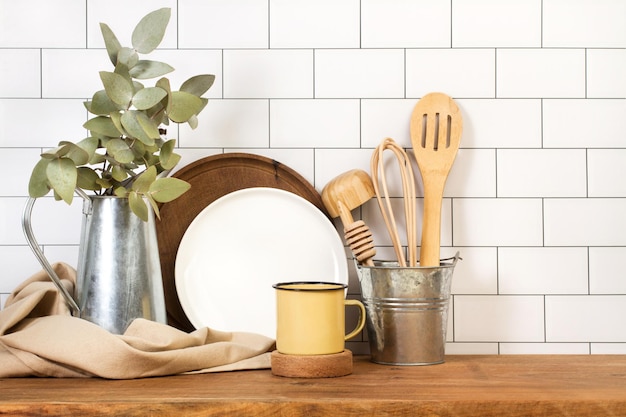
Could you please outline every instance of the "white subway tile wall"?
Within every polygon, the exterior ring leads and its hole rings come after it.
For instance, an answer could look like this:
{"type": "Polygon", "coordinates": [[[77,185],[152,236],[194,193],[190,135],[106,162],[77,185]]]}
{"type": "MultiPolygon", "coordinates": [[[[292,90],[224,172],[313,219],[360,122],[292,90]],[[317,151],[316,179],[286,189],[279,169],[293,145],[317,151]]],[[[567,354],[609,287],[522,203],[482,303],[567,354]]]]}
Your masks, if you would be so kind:
{"type": "MultiPolygon", "coordinates": [[[[22,235],[21,220],[30,172],[40,152],[62,140],[78,140],[86,134],[81,126],[88,116],[82,104],[100,86],[97,72],[109,67],[97,23],[106,22],[125,44],[138,18],[155,8],[172,7],[172,20],[156,58],[172,62],[177,71],[171,77],[174,86],[195,73],[213,73],[217,77],[198,128],[170,127],[168,135],[177,139],[183,165],[203,157],[226,152],[251,152],[277,159],[298,171],[320,191],[330,179],[352,168],[368,170],[372,151],[386,137],[392,137],[412,154],[409,127],[410,113],[421,96],[437,90],[453,96],[462,111],[464,126],[461,147],[447,184],[442,209],[442,257],[462,252],[453,280],[446,352],[500,354],[539,353],[578,354],[626,353],[626,181],[626,2],[622,0],[271,0],[0,0],[0,154],[0,260],[3,266],[0,288],[1,304],[21,281],[41,269],[22,235]]],[[[76,265],[80,224],[80,202],[69,207],[46,196],[35,204],[33,228],[49,259],[76,265]]],[[[376,202],[372,199],[353,213],[370,224],[381,260],[395,256],[376,202]]],[[[389,181],[395,209],[402,207],[400,181],[396,178],[389,181]]],[[[347,344],[355,353],[368,353],[366,333],[347,344]]],[[[360,297],[358,279],[350,263],[350,297],[360,297]]],[[[418,173],[418,216],[421,220],[423,187],[418,173]]]]}

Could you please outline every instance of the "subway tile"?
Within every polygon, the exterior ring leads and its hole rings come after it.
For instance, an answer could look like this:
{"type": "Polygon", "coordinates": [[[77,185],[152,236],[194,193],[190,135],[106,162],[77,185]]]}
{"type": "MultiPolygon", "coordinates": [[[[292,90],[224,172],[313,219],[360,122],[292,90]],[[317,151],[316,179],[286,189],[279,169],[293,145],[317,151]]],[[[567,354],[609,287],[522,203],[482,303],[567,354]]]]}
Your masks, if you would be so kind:
{"type": "Polygon", "coordinates": [[[499,248],[498,253],[498,270],[499,294],[588,294],[588,277],[587,252],[586,248],[562,248],[499,248]]]}
{"type": "Polygon", "coordinates": [[[587,98],[626,98],[626,78],[624,75],[626,72],[626,49],[589,49],[587,52],[587,98]]]}
{"type": "MultiPolygon", "coordinates": [[[[388,246],[392,245],[391,237],[383,219],[381,210],[376,199],[374,198],[362,205],[362,217],[371,230],[375,244],[388,246]]],[[[451,202],[448,198],[442,201],[441,218],[441,247],[452,246],[452,219],[451,202]]],[[[401,244],[407,246],[406,225],[403,198],[392,197],[391,202],[392,210],[395,217],[395,227],[397,228],[401,244]]],[[[420,238],[422,232],[423,206],[423,200],[418,198],[416,206],[416,223],[417,245],[421,245],[420,238]]]]}
{"type": "Polygon", "coordinates": [[[559,355],[563,354],[584,355],[589,354],[590,348],[588,343],[501,343],[499,354],[524,354],[559,355]]]}
{"type": "Polygon", "coordinates": [[[591,294],[626,294],[626,281],[622,272],[624,267],[623,260],[626,259],[626,247],[589,247],[589,285],[591,294]]]}
{"type": "Polygon", "coordinates": [[[452,294],[497,294],[497,267],[498,263],[497,254],[497,249],[493,247],[486,247],[482,248],[472,247],[455,247],[460,253],[462,260],[458,261],[454,271],[452,282],[452,294]]]}
{"type": "Polygon", "coordinates": [[[626,328],[623,324],[623,319],[626,315],[626,295],[594,295],[580,296],[573,295],[569,296],[546,296],[545,304],[546,316],[546,342],[621,342],[626,340],[626,328]]]}
{"type": "Polygon", "coordinates": [[[516,0],[504,2],[496,0],[454,0],[452,10],[452,47],[541,47],[541,0],[516,0]]]}
{"type": "Polygon", "coordinates": [[[454,320],[455,341],[462,342],[544,342],[544,321],[543,296],[509,296],[501,295],[497,296],[483,295],[459,295],[454,297],[454,307],[455,311],[454,320]]]}
{"type": "Polygon", "coordinates": [[[80,140],[87,136],[87,131],[81,127],[87,121],[87,113],[81,100],[57,99],[38,100],[34,99],[0,99],[0,119],[12,121],[8,123],[0,123],[0,147],[41,147],[50,148],[55,146],[60,140],[80,140]]]}
{"type": "MultiPolygon", "coordinates": [[[[168,6],[171,10],[171,17],[165,34],[159,48],[176,48],[178,25],[177,4],[176,0],[153,0],[149,1],[137,0],[89,0],[87,10],[87,48],[105,48],[100,28],[100,23],[104,23],[109,26],[123,46],[132,47],[131,38],[132,32],[137,24],[144,16],[153,11],[168,6]]],[[[81,21],[85,19],[83,14],[81,21]]]]}
{"type": "Polygon", "coordinates": [[[169,174],[172,175],[181,169],[194,162],[204,158],[218,154],[224,153],[222,148],[218,148],[214,149],[208,148],[177,148],[176,151],[181,157],[181,159],[177,165],[169,174]]]}
{"type": "Polygon", "coordinates": [[[251,99],[247,100],[209,100],[208,105],[198,117],[199,121],[197,129],[193,130],[186,124],[180,125],[178,146],[185,148],[200,148],[204,147],[211,148],[217,147],[246,148],[269,147],[269,104],[268,100],[251,99]]]}
{"type": "Polygon", "coordinates": [[[587,153],[588,177],[588,193],[590,197],[626,197],[626,159],[626,149],[589,149],[587,153]]]}
{"type": "Polygon", "coordinates": [[[495,54],[494,49],[412,49],[406,51],[406,97],[421,97],[428,93],[435,91],[443,92],[454,98],[495,98],[496,75],[495,54]]]}
{"type": "Polygon", "coordinates": [[[543,47],[626,47],[626,30],[624,24],[624,16],[626,16],[626,3],[621,0],[579,0],[575,2],[564,0],[543,0],[543,47]]]}
{"type": "Polygon", "coordinates": [[[0,282],[0,293],[11,293],[16,287],[35,273],[42,269],[34,254],[28,246],[24,244],[19,246],[0,246],[0,256],[3,260],[3,273],[0,282]]]}
{"type": "Polygon", "coordinates": [[[359,120],[360,114],[359,101],[355,99],[343,99],[339,100],[327,99],[282,100],[270,100],[270,146],[278,148],[334,148],[359,147],[359,120]]]}
{"type": "Polygon", "coordinates": [[[500,149],[497,152],[497,192],[499,197],[586,197],[586,152],[580,149],[500,149]]]}
{"type": "MultiPolygon", "coordinates": [[[[95,92],[104,88],[99,76],[99,71],[113,71],[114,69],[103,49],[87,50],[54,49],[42,51],[42,94],[44,98],[81,98],[90,99],[95,92]],[[58,68],[65,68],[59,72],[58,68]]],[[[150,56],[151,60],[166,62],[176,70],[164,76],[170,80],[172,90],[178,90],[184,81],[193,76],[200,74],[216,74],[216,82],[204,96],[211,98],[221,97],[221,55],[220,51],[204,50],[156,50],[150,56]]],[[[141,80],[145,86],[154,86],[157,79],[141,80]]]]}
{"type": "Polygon", "coordinates": [[[496,197],[496,164],[495,151],[491,149],[459,149],[445,185],[444,196],[455,197],[496,197]]]}
{"type": "MultiPolygon", "coordinates": [[[[32,227],[35,238],[40,245],[75,245],[79,243],[80,239],[80,230],[83,217],[82,210],[83,205],[81,197],[75,196],[74,200],[70,206],[64,202],[55,200],[51,197],[38,198],[33,207],[32,214],[32,227]]],[[[13,234],[11,244],[24,244],[26,240],[23,233],[21,233],[21,239],[17,236],[13,234]]],[[[13,221],[21,226],[21,221],[14,217],[13,221]]],[[[23,203],[27,202],[22,199],[23,203]]]]}
{"type": "Polygon", "coordinates": [[[544,199],[544,233],[546,246],[617,246],[626,245],[626,218],[624,214],[626,210],[626,198],[609,198],[577,199],[562,198],[558,199],[544,199]]]}
{"type": "Polygon", "coordinates": [[[23,0],[19,1],[5,0],[0,0],[0,44],[0,48],[84,48],[86,44],[85,22],[86,2],[82,0],[23,0]]]}
{"type": "MultiPolygon", "coordinates": [[[[156,50],[150,55],[150,59],[166,62],[176,70],[164,76],[170,80],[172,90],[178,90],[184,81],[194,76],[201,74],[212,74],[216,76],[216,80],[212,86],[203,96],[209,98],[222,98],[222,55],[220,51],[214,50],[156,50]]],[[[158,79],[154,79],[145,81],[145,85],[154,85],[158,79]]]]}
{"type": "Polygon", "coordinates": [[[541,100],[535,99],[458,99],[456,101],[462,113],[463,119],[463,132],[461,146],[463,148],[541,148],[541,100]]]}
{"type": "Polygon", "coordinates": [[[412,0],[403,0],[390,2],[382,0],[361,0],[361,48],[384,48],[388,47],[397,48],[449,47],[451,43],[450,38],[450,2],[444,1],[412,0]]]}
{"type": "Polygon", "coordinates": [[[4,163],[0,164],[0,178],[12,179],[5,182],[0,190],[0,196],[28,196],[28,185],[31,173],[35,165],[40,159],[40,149],[35,149],[8,148],[1,151],[4,163]]]}
{"type": "Polygon", "coordinates": [[[409,130],[411,114],[418,100],[413,99],[363,99],[361,102],[361,147],[368,148],[375,148],[387,137],[394,139],[394,141],[404,148],[412,147],[409,130]]]}
{"type": "Polygon", "coordinates": [[[4,294],[0,293],[0,309],[4,309],[7,300],[9,296],[9,294],[4,294]]]}
{"type": "Polygon", "coordinates": [[[24,207],[28,199],[24,197],[17,198],[13,197],[2,197],[0,200],[0,245],[24,245],[26,242],[22,228],[22,215],[24,207]]]}
{"type": "Polygon", "coordinates": [[[13,98],[36,98],[41,96],[41,74],[40,49],[5,49],[0,51],[0,92],[0,97],[13,98]]]}
{"type": "Polygon", "coordinates": [[[79,245],[47,245],[42,248],[46,257],[51,263],[60,262],[68,263],[72,268],[77,269],[78,261],[79,249],[79,245]]]}
{"type": "Polygon", "coordinates": [[[618,354],[622,355],[626,354],[626,343],[591,343],[591,354],[618,354]]]}
{"type": "Polygon", "coordinates": [[[547,148],[623,148],[626,144],[624,133],[626,129],[626,100],[604,99],[589,99],[585,100],[543,100],[543,146],[547,148]]]}
{"type": "Polygon", "coordinates": [[[271,48],[359,48],[359,0],[348,0],[339,2],[331,0],[314,1],[310,0],[269,0],[269,19],[270,23],[269,34],[271,48]]]}
{"type": "Polygon", "coordinates": [[[99,71],[113,71],[114,67],[109,60],[105,50],[101,49],[96,50],[74,49],[43,49],[42,54],[42,73],[41,78],[43,98],[68,98],[91,99],[95,92],[104,88],[99,76],[99,71]]]}
{"type": "Polygon", "coordinates": [[[313,51],[309,50],[225,50],[223,59],[224,83],[224,98],[313,98],[313,51]]]}
{"type": "Polygon", "coordinates": [[[525,199],[459,198],[453,200],[454,246],[541,246],[543,242],[542,220],[542,203],[540,199],[525,199]]]}
{"type": "Polygon", "coordinates": [[[498,355],[498,343],[463,343],[455,342],[453,343],[447,343],[445,347],[445,351],[446,355],[498,355]]]}
{"type": "Polygon", "coordinates": [[[339,175],[352,169],[361,169],[371,175],[370,166],[370,162],[372,153],[372,149],[355,149],[351,148],[343,149],[332,149],[320,148],[315,150],[315,182],[316,186],[320,191],[326,184],[339,175]]]}
{"type": "Polygon", "coordinates": [[[497,49],[497,90],[496,94],[498,98],[582,98],[585,94],[585,60],[584,49],[497,49]]]}
{"type": "Polygon", "coordinates": [[[210,1],[194,0],[178,0],[179,24],[179,48],[268,48],[268,0],[214,0],[210,1]]]}
{"type": "Polygon", "coordinates": [[[404,98],[404,52],[400,49],[324,49],[315,51],[315,98],[404,98]]]}

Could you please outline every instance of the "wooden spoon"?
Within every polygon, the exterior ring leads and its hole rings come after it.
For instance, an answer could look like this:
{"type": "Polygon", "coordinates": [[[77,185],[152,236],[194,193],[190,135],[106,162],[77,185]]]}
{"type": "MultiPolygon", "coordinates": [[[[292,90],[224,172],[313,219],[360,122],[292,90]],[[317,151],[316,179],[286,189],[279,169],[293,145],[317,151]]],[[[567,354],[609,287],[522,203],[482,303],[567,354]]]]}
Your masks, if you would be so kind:
{"type": "Polygon", "coordinates": [[[362,220],[355,222],[350,211],[371,199],[376,194],[370,177],[364,170],[353,169],[338,176],[329,182],[322,191],[322,201],[332,218],[340,217],[344,226],[345,238],[357,260],[361,263],[370,266],[375,266],[372,259],[375,255],[372,233],[362,220]]]}
{"type": "Polygon", "coordinates": [[[462,130],[462,116],[453,99],[443,93],[431,93],[424,96],[416,105],[413,111],[410,122],[410,133],[415,156],[422,177],[424,188],[424,207],[420,259],[420,266],[440,266],[441,209],[444,187],[450,170],[455,159],[460,142],[462,130]]]}

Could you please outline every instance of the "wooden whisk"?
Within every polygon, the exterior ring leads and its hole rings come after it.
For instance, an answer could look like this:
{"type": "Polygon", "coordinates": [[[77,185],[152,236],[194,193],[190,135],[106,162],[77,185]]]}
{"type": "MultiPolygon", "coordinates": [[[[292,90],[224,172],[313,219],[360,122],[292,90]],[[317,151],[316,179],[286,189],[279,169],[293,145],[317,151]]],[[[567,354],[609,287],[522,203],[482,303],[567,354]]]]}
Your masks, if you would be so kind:
{"type": "Polygon", "coordinates": [[[406,260],[400,239],[388,191],[383,156],[385,150],[391,150],[398,161],[402,183],[406,229],[409,259],[408,266],[416,266],[417,259],[416,201],[415,181],[412,166],[407,154],[392,138],[385,138],[375,150],[371,159],[371,173],[376,197],[396,254],[400,266],[407,266],[406,260]],[[382,186],[382,194],[379,187],[382,186]]]}

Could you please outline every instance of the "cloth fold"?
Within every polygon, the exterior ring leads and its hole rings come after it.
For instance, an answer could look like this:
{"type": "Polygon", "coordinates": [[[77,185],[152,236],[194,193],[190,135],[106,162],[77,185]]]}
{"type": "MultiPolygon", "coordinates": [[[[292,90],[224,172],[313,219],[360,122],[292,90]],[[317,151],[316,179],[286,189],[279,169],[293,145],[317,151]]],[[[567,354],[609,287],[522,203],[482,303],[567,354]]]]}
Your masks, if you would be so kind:
{"type": "MultiPolygon", "coordinates": [[[[63,298],[49,278],[46,272],[42,270],[18,286],[6,301],[4,309],[0,311],[0,377],[99,377],[113,379],[128,379],[190,373],[215,372],[270,368],[270,353],[274,346],[274,340],[259,334],[240,332],[223,332],[204,327],[190,333],[183,332],[173,327],[143,319],[135,319],[123,335],[115,335],[88,321],[72,316],[63,298]]],[[[56,263],[52,266],[70,293],[73,293],[76,277],[75,269],[64,263],[56,263]]]]}

